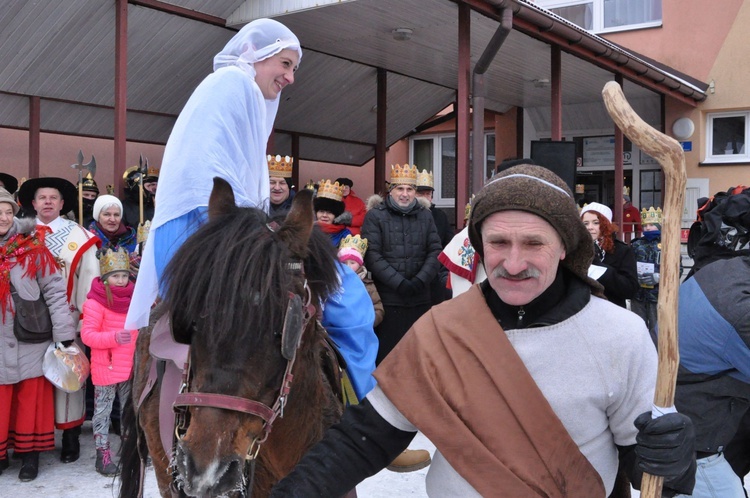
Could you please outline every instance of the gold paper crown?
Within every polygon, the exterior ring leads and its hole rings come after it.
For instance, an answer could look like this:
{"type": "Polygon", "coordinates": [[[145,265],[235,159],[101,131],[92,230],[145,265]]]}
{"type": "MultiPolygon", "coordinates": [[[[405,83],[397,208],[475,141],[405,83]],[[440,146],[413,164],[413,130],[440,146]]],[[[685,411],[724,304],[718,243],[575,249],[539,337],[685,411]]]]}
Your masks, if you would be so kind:
{"type": "Polygon", "coordinates": [[[99,257],[100,273],[103,278],[112,272],[121,271],[129,271],[130,266],[128,253],[124,248],[120,247],[116,252],[111,249],[107,249],[106,252],[100,253],[99,257]]]}
{"type": "Polygon", "coordinates": [[[651,206],[647,211],[644,207],[641,212],[641,223],[645,225],[646,224],[662,224],[663,217],[663,213],[660,207],[656,208],[656,210],[651,206]]]}
{"type": "Polygon", "coordinates": [[[276,156],[268,155],[267,158],[269,172],[269,176],[273,177],[292,178],[293,157],[277,155],[276,156]]]}
{"type": "Polygon", "coordinates": [[[416,166],[406,164],[402,166],[398,164],[391,167],[390,185],[409,184],[407,185],[417,186],[417,175],[418,171],[416,166]]]}
{"type": "Polygon", "coordinates": [[[626,186],[623,186],[623,195],[625,195],[629,196],[630,194],[630,188],[626,186]]]}
{"type": "Polygon", "coordinates": [[[326,198],[334,200],[334,201],[343,202],[343,186],[336,182],[331,183],[331,180],[320,180],[317,193],[317,197],[322,198],[326,198]]]}
{"type": "Polygon", "coordinates": [[[465,213],[464,220],[468,220],[470,218],[472,206],[473,201],[475,197],[475,194],[472,194],[470,201],[466,204],[465,209],[465,213]]]}
{"type": "Polygon", "coordinates": [[[432,172],[429,172],[425,169],[417,172],[417,182],[416,184],[417,188],[424,187],[434,189],[434,176],[432,172]]]}
{"type": "Polygon", "coordinates": [[[86,176],[81,183],[81,188],[84,190],[94,191],[99,192],[98,186],[92,176],[90,172],[86,176]]]}
{"type": "Polygon", "coordinates": [[[339,245],[339,249],[348,248],[353,248],[359,252],[363,256],[365,255],[368,246],[368,242],[366,238],[362,238],[358,233],[356,236],[348,235],[341,241],[339,245]]]}
{"type": "Polygon", "coordinates": [[[150,231],[151,221],[146,219],[143,224],[139,224],[137,228],[137,243],[141,243],[146,242],[150,231]]]}

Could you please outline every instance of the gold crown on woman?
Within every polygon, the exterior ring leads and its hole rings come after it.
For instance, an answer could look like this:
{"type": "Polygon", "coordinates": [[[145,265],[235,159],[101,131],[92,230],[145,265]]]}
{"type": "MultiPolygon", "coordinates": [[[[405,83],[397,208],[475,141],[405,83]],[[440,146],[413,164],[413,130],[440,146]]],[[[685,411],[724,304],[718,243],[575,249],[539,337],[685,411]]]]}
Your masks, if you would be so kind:
{"type": "Polygon", "coordinates": [[[662,224],[663,217],[663,213],[660,207],[654,209],[654,207],[650,207],[647,211],[644,207],[641,212],[641,223],[645,225],[646,224],[662,224]]]}
{"type": "Polygon", "coordinates": [[[423,187],[434,188],[434,176],[432,172],[429,172],[425,169],[421,171],[418,171],[417,176],[417,181],[416,185],[419,189],[419,187],[423,187]]]}
{"type": "Polygon", "coordinates": [[[322,198],[326,198],[334,200],[339,202],[343,202],[343,185],[340,185],[337,181],[332,183],[330,180],[320,180],[317,193],[317,197],[322,198]]]}
{"type": "Polygon", "coordinates": [[[405,164],[402,166],[398,164],[391,166],[390,184],[393,185],[406,184],[416,186],[417,184],[418,168],[414,165],[405,164]]]}
{"type": "Polygon", "coordinates": [[[353,236],[348,234],[339,244],[339,249],[349,248],[353,248],[359,252],[363,257],[366,252],[368,246],[368,242],[366,238],[362,238],[359,234],[353,236]]]}
{"type": "Polygon", "coordinates": [[[269,176],[273,177],[292,178],[293,158],[289,156],[274,155],[276,156],[268,155],[267,157],[269,176]]]}
{"type": "Polygon", "coordinates": [[[100,252],[99,257],[100,275],[104,277],[113,272],[120,271],[129,271],[130,266],[129,261],[129,254],[124,248],[120,247],[116,252],[111,249],[108,249],[104,252],[100,252]]]}

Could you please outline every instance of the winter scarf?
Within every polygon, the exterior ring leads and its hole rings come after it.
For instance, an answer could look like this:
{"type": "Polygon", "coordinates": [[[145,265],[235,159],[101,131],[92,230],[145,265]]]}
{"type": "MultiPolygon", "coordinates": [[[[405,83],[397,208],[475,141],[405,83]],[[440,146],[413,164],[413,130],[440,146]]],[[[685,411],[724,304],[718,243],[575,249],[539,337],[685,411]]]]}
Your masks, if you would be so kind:
{"type": "Polygon", "coordinates": [[[114,312],[125,314],[128,312],[134,288],[133,282],[128,282],[127,286],[123,287],[115,287],[102,283],[101,278],[98,277],[93,280],[91,288],[87,296],[88,299],[92,299],[114,312]],[[109,297],[107,291],[109,289],[109,297]],[[108,301],[111,297],[111,302],[108,301]]]}
{"type": "Polygon", "coordinates": [[[118,229],[114,232],[105,231],[101,224],[95,221],[88,228],[102,240],[102,248],[110,248],[115,251],[121,246],[129,252],[134,252],[137,241],[137,234],[134,228],[125,226],[121,221],[118,229]]]}
{"type": "Polygon", "coordinates": [[[2,312],[4,321],[5,314],[10,305],[12,310],[10,272],[11,268],[17,264],[26,269],[23,275],[26,278],[36,278],[36,272],[41,271],[42,275],[56,272],[56,263],[54,257],[47,248],[44,241],[46,233],[51,233],[49,226],[36,226],[34,233],[28,234],[18,233],[10,237],[0,249],[0,308],[2,312]]]}

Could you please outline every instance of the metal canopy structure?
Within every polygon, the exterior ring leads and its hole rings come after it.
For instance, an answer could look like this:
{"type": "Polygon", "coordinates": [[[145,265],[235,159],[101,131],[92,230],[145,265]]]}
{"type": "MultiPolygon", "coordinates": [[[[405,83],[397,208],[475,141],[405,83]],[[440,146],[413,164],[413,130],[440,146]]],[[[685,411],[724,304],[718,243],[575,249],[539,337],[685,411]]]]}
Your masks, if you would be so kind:
{"type": "MultiPolygon", "coordinates": [[[[550,130],[550,108],[551,44],[562,49],[562,122],[564,128],[600,129],[612,126],[600,98],[602,86],[617,74],[637,84],[627,84],[624,91],[638,113],[651,123],[660,124],[660,99],[663,94],[693,105],[705,98],[705,86],[675,71],[658,67],[523,0],[354,0],[346,1],[272,0],[131,0],[127,2],[127,117],[126,140],[165,144],[175,120],[194,88],[211,70],[213,57],[239,28],[254,17],[272,15],[295,31],[303,45],[304,55],[294,84],[283,91],[273,146],[279,153],[290,153],[295,142],[300,159],[361,165],[375,156],[377,137],[378,70],[387,72],[386,146],[393,144],[457,99],[459,60],[459,5],[471,7],[470,28],[471,68],[497,30],[500,7],[514,10],[514,28],[487,72],[486,109],[502,113],[515,106],[524,108],[538,132],[550,130]],[[395,39],[393,31],[399,27],[411,30],[407,40],[395,39]]],[[[0,126],[33,130],[36,111],[39,131],[106,138],[115,138],[116,97],[115,88],[117,6],[126,1],[72,0],[33,2],[22,0],[1,0],[0,8],[0,126]]]]}

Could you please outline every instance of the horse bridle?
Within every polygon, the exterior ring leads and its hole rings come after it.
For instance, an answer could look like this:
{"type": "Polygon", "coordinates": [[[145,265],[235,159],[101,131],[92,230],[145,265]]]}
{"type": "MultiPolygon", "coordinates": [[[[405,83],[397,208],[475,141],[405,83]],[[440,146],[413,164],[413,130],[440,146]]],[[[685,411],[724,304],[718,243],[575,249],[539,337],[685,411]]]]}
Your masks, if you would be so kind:
{"type": "MultiPolygon", "coordinates": [[[[189,414],[188,410],[190,406],[210,407],[239,412],[256,416],[263,420],[262,432],[254,437],[246,453],[245,460],[245,476],[248,488],[252,490],[252,480],[254,472],[254,464],[261,446],[267,439],[277,418],[283,418],[286,404],[293,380],[292,370],[296,359],[296,354],[302,343],[302,336],[311,319],[316,316],[316,308],[312,301],[312,295],[306,278],[303,288],[306,292],[306,299],[304,303],[301,295],[290,291],[288,303],[281,335],[282,355],[287,361],[285,370],[276,400],[271,407],[261,402],[236,396],[216,393],[189,392],[190,370],[190,355],[188,355],[188,362],[183,372],[183,378],[180,390],[173,405],[175,413],[175,444],[182,440],[189,426],[189,414]]],[[[288,263],[287,269],[300,272],[305,276],[302,261],[288,263]]]]}

